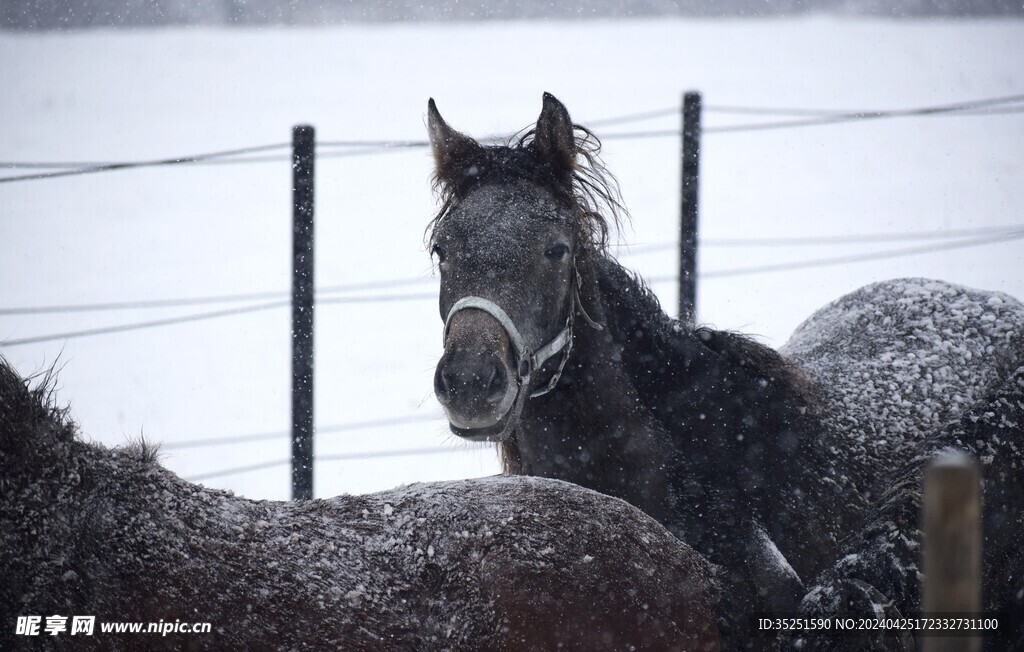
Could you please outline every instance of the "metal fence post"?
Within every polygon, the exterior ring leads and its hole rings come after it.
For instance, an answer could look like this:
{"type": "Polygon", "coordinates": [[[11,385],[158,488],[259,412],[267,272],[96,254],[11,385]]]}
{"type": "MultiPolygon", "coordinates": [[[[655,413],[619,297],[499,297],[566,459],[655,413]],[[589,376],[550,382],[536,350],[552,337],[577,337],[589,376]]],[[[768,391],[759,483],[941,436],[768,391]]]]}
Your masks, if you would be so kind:
{"type": "Polygon", "coordinates": [[[683,107],[681,185],[681,214],[679,264],[679,282],[678,315],[680,320],[692,325],[696,322],[697,272],[698,195],[699,162],[701,127],[701,95],[697,92],[688,92],[684,94],[683,107]]]}
{"type": "Polygon", "coordinates": [[[313,126],[302,125],[293,127],[292,151],[293,187],[293,267],[292,290],[292,500],[311,499],[313,494],[313,388],[314,260],[314,180],[315,134],[313,126]]]}

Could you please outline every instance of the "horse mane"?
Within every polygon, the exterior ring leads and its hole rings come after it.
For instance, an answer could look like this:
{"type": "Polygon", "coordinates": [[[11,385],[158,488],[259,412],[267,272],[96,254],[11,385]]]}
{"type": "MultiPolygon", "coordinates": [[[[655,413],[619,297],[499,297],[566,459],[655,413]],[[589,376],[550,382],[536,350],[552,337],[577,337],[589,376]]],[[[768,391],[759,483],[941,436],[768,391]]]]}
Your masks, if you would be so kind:
{"type": "MultiPolygon", "coordinates": [[[[821,403],[812,380],[794,361],[742,333],[703,326],[692,327],[671,317],[662,309],[659,299],[639,275],[626,269],[609,255],[596,258],[592,267],[596,274],[605,325],[613,339],[626,350],[620,358],[630,381],[658,418],[677,421],[710,409],[699,395],[702,391],[724,396],[728,385],[734,397],[754,397],[745,404],[747,410],[765,415],[779,414],[785,421],[809,419],[820,410],[821,403]],[[697,387],[686,385],[687,380],[718,385],[697,387]],[[693,398],[682,404],[678,399],[688,395],[693,398]],[[721,374],[727,370],[742,370],[738,373],[721,374]]],[[[522,466],[517,438],[511,437],[497,445],[503,473],[521,474],[522,466]]]]}
{"type": "MultiPolygon", "coordinates": [[[[59,405],[56,399],[56,386],[60,369],[55,362],[45,369],[24,379],[20,377],[4,356],[0,355],[0,460],[19,459],[22,465],[34,463],[46,464],[49,458],[42,452],[55,446],[64,447],[76,440],[79,426],[69,417],[70,406],[59,405]]],[[[118,449],[120,454],[147,463],[156,463],[160,455],[160,446],[141,435],[136,439],[131,439],[118,449]]],[[[4,481],[0,479],[0,489],[4,481]]]]}
{"type": "Polygon", "coordinates": [[[585,127],[573,124],[575,159],[568,177],[561,175],[550,162],[544,161],[534,146],[536,130],[532,128],[518,132],[499,145],[479,145],[467,152],[457,164],[445,168],[458,170],[458,174],[447,173],[439,168],[435,170],[432,186],[439,199],[440,209],[427,226],[428,239],[432,239],[439,224],[472,189],[490,183],[522,180],[536,184],[550,192],[570,209],[576,224],[577,233],[583,246],[593,252],[607,252],[611,231],[618,232],[629,215],[623,203],[618,182],[606,168],[600,156],[601,143],[598,137],[585,127]]]}
{"type": "Polygon", "coordinates": [[[55,397],[58,370],[55,363],[48,368],[23,380],[4,357],[0,354],[0,454],[13,455],[19,448],[38,444],[39,442],[27,442],[17,437],[17,433],[34,432],[42,428],[52,430],[56,439],[62,442],[71,441],[75,434],[75,426],[68,416],[69,408],[58,406],[55,397]]]}
{"type": "Polygon", "coordinates": [[[744,369],[743,375],[732,374],[729,382],[735,383],[767,381],[767,386],[757,393],[769,401],[782,397],[795,398],[800,407],[816,408],[819,404],[812,381],[798,365],[773,349],[742,333],[703,326],[692,327],[671,317],[663,310],[657,297],[639,276],[627,270],[612,258],[606,256],[599,260],[596,267],[606,319],[611,335],[629,351],[622,359],[633,363],[629,373],[641,394],[649,396],[663,395],[666,383],[690,376],[694,365],[720,364],[724,369],[744,369]],[[655,363],[661,361],[661,374],[655,363]]]}

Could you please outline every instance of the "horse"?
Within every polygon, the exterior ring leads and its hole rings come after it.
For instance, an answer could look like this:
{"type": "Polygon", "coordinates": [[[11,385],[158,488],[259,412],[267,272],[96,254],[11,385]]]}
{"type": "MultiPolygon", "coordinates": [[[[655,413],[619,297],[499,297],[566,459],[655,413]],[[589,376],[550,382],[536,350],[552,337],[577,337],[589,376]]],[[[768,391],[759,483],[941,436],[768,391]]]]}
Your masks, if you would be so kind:
{"type": "MultiPolygon", "coordinates": [[[[428,103],[427,126],[440,208],[426,229],[427,245],[440,273],[439,306],[445,346],[434,375],[434,391],[455,435],[472,442],[496,442],[504,473],[558,478],[624,499],[648,513],[721,569],[723,634],[737,647],[750,644],[748,616],[759,612],[788,613],[821,609],[823,594],[851,578],[828,574],[852,552],[848,545],[884,512],[879,503],[906,505],[917,499],[909,489],[892,499],[888,481],[919,457],[949,410],[937,409],[899,421],[864,404],[861,414],[834,390],[843,365],[829,365],[847,323],[833,315],[825,328],[806,327],[786,355],[741,334],[682,322],[668,316],[640,277],[624,268],[609,251],[610,234],[628,217],[617,184],[600,159],[600,140],[588,128],[574,123],[562,102],[546,92],[536,125],[500,144],[485,145],[447,125],[432,98],[428,103]],[[873,447],[862,439],[865,430],[884,431],[893,445],[873,447]]],[[[976,368],[987,347],[1005,358],[997,371],[950,378],[948,386],[980,401],[1024,361],[1020,327],[1024,322],[1024,306],[1008,297],[991,311],[1017,329],[1011,338],[977,314],[965,326],[976,368]]],[[[879,292],[902,288],[886,311],[904,310],[890,326],[890,345],[913,311],[927,313],[944,300],[911,283],[875,288],[879,292]]],[[[888,598],[894,609],[916,610],[917,593],[908,588],[888,598]]],[[[862,360],[872,360],[878,346],[867,343],[862,360]]],[[[880,381],[906,382],[875,368],[880,381]]],[[[916,528],[901,532],[912,543],[916,528]]],[[[876,585],[896,585],[874,577],[876,585]]]]}
{"type": "Polygon", "coordinates": [[[66,410],[53,404],[52,376],[32,389],[0,356],[0,623],[0,650],[190,650],[194,649],[408,651],[611,650],[719,650],[707,562],[643,512],[619,500],[556,480],[520,476],[415,484],[373,494],[302,501],[257,501],[186,482],[159,464],[157,447],[144,441],[112,449],[80,439],[66,410]],[[108,632],[109,622],[142,624],[143,634],[108,632]],[[72,619],[95,616],[90,634],[73,632],[72,619]],[[36,634],[18,632],[18,620],[38,617],[36,634]],[[62,627],[51,636],[43,629],[55,618],[62,627]]]}

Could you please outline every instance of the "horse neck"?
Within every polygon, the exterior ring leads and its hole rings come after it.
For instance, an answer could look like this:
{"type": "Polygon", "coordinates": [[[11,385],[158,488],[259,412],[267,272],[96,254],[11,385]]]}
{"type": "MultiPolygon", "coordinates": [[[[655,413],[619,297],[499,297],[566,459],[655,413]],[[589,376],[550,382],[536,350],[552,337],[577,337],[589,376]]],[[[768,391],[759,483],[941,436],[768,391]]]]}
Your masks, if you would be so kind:
{"type": "Polygon", "coordinates": [[[573,332],[572,350],[557,386],[549,393],[527,401],[514,436],[500,447],[506,472],[549,475],[543,468],[554,458],[568,452],[579,444],[578,431],[593,432],[595,427],[605,429],[608,423],[636,417],[630,382],[621,361],[620,349],[606,329],[599,331],[577,316],[573,332]],[[556,450],[557,444],[564,441],[566,451],[556,450]]]}
{"type": "MultiPolygon", "coordinates": [[[[605,259],[598,268],[605,321],[613,338],[621,347],[621,359],[626,373],[642,400],[653,410],[658,411],[664,403],[670,405],[676,413],[666,419],[678,424],[689,415],[704,423],[708,422],[701,414],[729,404],[721,413],[741,417],[748,411],[762,409],[764,415],[777,415],[794,409],[801,413],[815,404],[814,391],[808,378],[776,351],[738,333],[693,326],[672,319],[662,310],[657,298],[645,285],[613,260],[605,259]],[[736,403],[741,399],[746,409],[736,403]]],[[[698,424],[686,424],[698,430],[698,424]]]]}
{"type": "Polygon", "coordinates": [[[809,379],[776,351],[737,333],[695,327],[670,319],[661,309],[656,298],[644,285],[611,260],[600,268],[605,323],[619,348],[619,361],[641,408],[668,432],[674,473],[704,486],[717,486],[715,499],[723,509],[772,510],[773,491],[791,491],[799,481],[787,469],[803,464],[805,468],[822,468],[822,454],[814,436],[821,431],[815,392],[809,379]],[[743,470],[746,477],[741,483],[722,483],[722,479],[743,470]]]}
{"type": "Polygon", "coordinates": [[[614,447],[619,454],[650,454],[655,461],[674,449],[679,459],[701,459],[706,455],[689,455],[690,447],[718,449],[718,459],[729,459],[750,440],[737,440],[735,434],[750,431],[778,432],[801,423],[807,385],[801,384],[801,379],[776,352],[735,333],[691,328],[666,316],[654,295],[637,279],[610,258],[601,256],[581,266],[583,306],[604,327],[599,332],[577,318],[574,330],[574,347],[561,383],[551,394],[528,402],[514,440],[502,446],[506,472],[558,476],[557,460],[578,456],[579,449],[598,454],[614,447]],[[652,450],[656,444],[664,444],[665,451],[652,450]]]}
{"type": "MultiPolygon", "coordinates": [[[[670,493],[663,474],[672,449],[666,432],[660,428],[639,400],[623,360],[623,346],[607,323],[599,329],[591,326],[578,311],[573,332],[573,348],[559,383],[551,393],[528,401],[514,436],[500,446],[505,472],[560,478],[625,499],[655,516],[667,516],[666,498],[670,493]]],[[[588,316],[604,324],[608,300],[592,265],[581,266],[583,304],[588,316]]]]}
{"type": "Polygon", "coordinates": [[[524,410],[520,435],[526,435],[537,424],[549,429],[556,424],[566,428],[570,422],[594,425],[634,417],[639,414],[633,380],[625,363],[625,357],[631,354],[627,349],[628,336],[621,331],[636,324],[624,325],[619,313],[626,312],[650,322],[657,317],[667,319],[657,306],[643,310],[640,316],[632,309],[639,298],[647,299],[646,290],[613,260],[599,254],[592,254],[579,267],[580,275],[579,288],[582,310],[576,305],[572,349],[559,383],[553,391],[542,397],[528,401],[524,410]],[[623,309],[624,298],[629,304],[623,309]],[[598,326],[591,325],[595,319],[598,326]]]}

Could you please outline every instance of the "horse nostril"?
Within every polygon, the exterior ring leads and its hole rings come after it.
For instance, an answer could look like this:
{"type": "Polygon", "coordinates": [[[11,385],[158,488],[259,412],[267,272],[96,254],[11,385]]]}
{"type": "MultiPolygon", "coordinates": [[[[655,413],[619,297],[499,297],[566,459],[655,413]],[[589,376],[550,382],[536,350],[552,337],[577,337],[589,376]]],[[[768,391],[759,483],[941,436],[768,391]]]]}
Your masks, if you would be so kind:
{"type": "Polygon", "coordinates": [[[449,368],[444,368],[438,376],[439,388],[443,394],[450,396],[457,391],[457,387],[459,383],[458,375],[449,368]]]}
{"type": "Polygon", "coordinates": [[[450,363],[438,368],[435,374],[435,394],[446,404],[455,401],[485,401],[491,403],[499,402],[504,398],[508,385],[507,375],[501,361],[493,358],[479,361],[468,369],[463,365],[450,363]]]}
{"type": "Polygon", "coordinates": [[[491,372],[487,384],[486,391],[486,395],[489,401],[494,402],[500,401],[504,397],[507,387],[507,382],[506,375],[501,367],[496,361],[492,361],[491,366],[491,372]]]}

